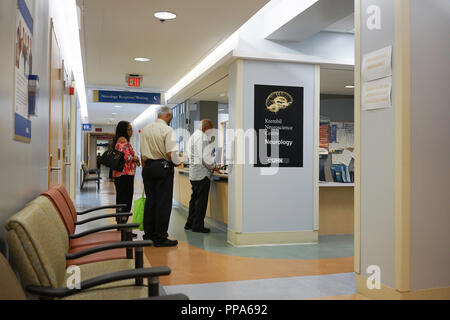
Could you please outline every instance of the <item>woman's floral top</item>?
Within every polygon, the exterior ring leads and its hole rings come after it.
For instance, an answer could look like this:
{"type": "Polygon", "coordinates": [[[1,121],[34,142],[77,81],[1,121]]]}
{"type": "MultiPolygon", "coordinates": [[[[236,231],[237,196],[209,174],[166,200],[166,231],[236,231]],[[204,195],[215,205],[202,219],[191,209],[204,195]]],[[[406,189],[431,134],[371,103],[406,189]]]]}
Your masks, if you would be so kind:
{"type": "Polygon", "coordinates": [[[117,142],[115,148],[117,150],[124,153],[125,164],[122,172],[117,171],[113,169],[113,177],[115,178],[119,177],[123,175],[130,175],[134,176],[136,171],[136,162],[133,161],[133,157],[135,156],[135,153],[131,145],[128,141],[124,140],[119,142],[117,142]]]}

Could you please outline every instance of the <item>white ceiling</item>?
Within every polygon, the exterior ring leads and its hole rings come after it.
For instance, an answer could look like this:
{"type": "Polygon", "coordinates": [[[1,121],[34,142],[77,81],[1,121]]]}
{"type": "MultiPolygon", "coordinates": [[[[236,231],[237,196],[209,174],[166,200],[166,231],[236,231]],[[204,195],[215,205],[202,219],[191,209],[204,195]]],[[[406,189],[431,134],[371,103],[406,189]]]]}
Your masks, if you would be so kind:
{"type": "MultiPolygon", "coordinates": [[[[144,76],[144,91],[165,92],[215,48],[219,44],[235,31],[270,0],[131,0],[76,0],[81,9],[81,20],[82,30],[81,37],[86,86],[91,89],[97,88],[110,89],[125,89],[125,74],[136,73],[144,76]],[[175,20],[162,23],[153,16],[154,12],[164,10],[175,12],[179,16],[175,20]],[[152,59],[150,63],[135,62],[134,57],[147,57],[152,59]]],[[[96,124],[115,124],[121,120],[132,121],[150,106],[123,103],[120,108],[113,108],[117,104],[101,103],[92,103],[88,93],[89,122],[96,124]]],[[[227,95],[223,96],[228,90],[228,68],[224,66],[195,85],[190,97],[190,101],[218,101],[223,104],[228,102],[227,95]]],[[[353,84],[353,70],[326,70],[322,71],[321,92],[329,94],[353,94],[353,90],[344,88],[346,84],[353,84]]],[[[353,27],[353,14],[328,27],[326,31],[351,32],[353,27]]]]}
{"type": "Polygon", "coordinates": [[[354,90],[345,88],[345,86],[354,85],[354,70],[327,69],[325,66],[321,70],[321,94],[349,95],[354,95],[354,90]]]}
{"type": "MultiPolygon", "coordinates": [[[[293,18],[289,22],[273,31],[272,31],[267,35],[266,39],[284,41],[302,41],[307,39],[327,27],[341,20],[354,12],[354,0],[321,0],[316,2],[293,18]]],[[[270,19],[276,19],[280,12],[273,12],[273,17],[270,19]]],[[[300,0],[298,0],[299,5],[302,5],[300,0]]]]}
{"type": "MultiPolygon", "coordinates": [[[[116,89],[125,87],[125,74],[140,74],[144,76],[144,91],[165,92],[224,40],[241,26],[270,0],[146,0],[77,0],[81,15],[81,38],[86,86],[90,88],[116,89]],[[177,14],[177,19],[162,23],[152,15],[157,11],[170,11],[177,14]],[[133,61],[135,57],[148,57],[152,62],[145,63],[133,61]]],[[[149,106],[143,105],[124,105],[119,109],[113,108],[113,104],[96,103],[88,102],[89,122],[99,124],[114,124],[121,120],[132,121],[149,106]],[[113,117],[113,112],[118,114],[113,117]],[[118,120],[110,120],[114,117],[118,120]]]]}
{"type": "Polygon", "coordinates": [[[206,88],[200,91],[189,99],[191,102],[206,101],[216,101],[220,103],[228,103],[228,87],[229,77],[225,76],[220,80],[212,84],[206,88]]]}
{"type": "Polygon", "coordinates": [[[355,32],[355,25],[354,21],[355,17],[354,13],[340,20],[326,28],[324,31],[339,32],[346,33],[350,33],[354,34],[355,32]]]}
{"type": "Polygon", "coordinates": [[[166,91],[188,72],[222,41],[234,32],[270,0],[263,0],[125,0],[76,0],[81,9],[83,30],[82,38],[84,53],[85,78],[87,86],[106,86],[124,87],[126,73],[144,75],[144,88],[166,91]],[[171,11],[178,15],[177,19],[162,23],[152,15],[157,11],[171,11]],[[147,57],[153,60],[149,63],[135,62],[134,57],[147,57]]]}
{"type": "Polygon", "coordinates": [[[134,104],[121,104],[99,103],[93,103],[88,103],[89,115],[89,123],[97,124],[110,125],[116,125],[120,121],[127,121],[132,122],[136,118],[149,107],[148,105],[134,104]],[[115,108],[115,106],[119,106],[122,108],[115,108]],[[114,116],[113,113],[117,113],[114,116]]]}

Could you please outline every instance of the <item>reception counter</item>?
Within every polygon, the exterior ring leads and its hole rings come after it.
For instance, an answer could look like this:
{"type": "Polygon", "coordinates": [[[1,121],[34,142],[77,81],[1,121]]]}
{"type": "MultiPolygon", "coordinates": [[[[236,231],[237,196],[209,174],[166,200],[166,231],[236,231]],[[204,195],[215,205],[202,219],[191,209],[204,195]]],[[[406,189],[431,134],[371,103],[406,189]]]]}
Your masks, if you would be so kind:
{"type": "Polygon", "coordinates": [[[354,234],[354,184],[344,183],[319,183],[319,235],[353,234],[354,234]]]}
{"type": "MultiPolygon", "coordinates": [[[[211,219],[224,225],[228,225],[228,176],[225,174],[219,174],[215,173],[212,178],[206,217],[211,219]]],[[[175,169],[174,186],[174,199],[179,203],[188,209],[192,191],[192,190],[189,178],[189,169],[175,169]]]]}
{"type": "MultiPolygon", "coordinates": [[[[319,234],[324,235],[347,234],[354,234],[354,225],[353,200],[354,184],[326,183],[321,183],[319,197],[319,234]]],[[[220,226],[225,227],[228,223],[228,176],[225,174],[214,174],[211,185],[206,216],[211,223],[218,222],[220,226]]],[[[175,169],[174,186],[174,199],[179,203],[188,209],[192,191],[189,179],[189,169],[175,169]]]]}

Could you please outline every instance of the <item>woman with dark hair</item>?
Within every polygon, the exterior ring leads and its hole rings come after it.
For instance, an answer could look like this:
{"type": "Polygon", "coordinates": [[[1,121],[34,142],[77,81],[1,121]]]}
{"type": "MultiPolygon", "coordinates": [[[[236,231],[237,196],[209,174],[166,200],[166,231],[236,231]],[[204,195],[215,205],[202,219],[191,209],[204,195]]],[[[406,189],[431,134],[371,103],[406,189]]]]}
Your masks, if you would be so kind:
{"type": "Polygon", "coordinates": [[[124,154],[125,164],[123,170],[120,172],[113,169],[113,175],[116,192],[116,204],[126,204],[127,208],[120,210],[123,212],[130,212],[131,210],[134,191],[134,179],[136,167],[140,166],[140,162],[133,149],[130,143],[130,139],[133,133],[132,127],[130,123],[126,121],[122,121],[117,125],[116,134],[113,143],[114,148],[124,154]]]}

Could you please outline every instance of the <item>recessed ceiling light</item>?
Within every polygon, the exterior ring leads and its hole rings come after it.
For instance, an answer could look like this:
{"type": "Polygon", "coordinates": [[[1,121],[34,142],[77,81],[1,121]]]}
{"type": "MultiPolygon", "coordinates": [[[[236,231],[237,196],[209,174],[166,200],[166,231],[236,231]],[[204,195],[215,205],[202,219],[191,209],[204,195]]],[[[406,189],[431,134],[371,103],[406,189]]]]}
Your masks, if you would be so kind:
{"type": "Polygon", "coordinates": [[[349,89],[353,89],[356,87],[352,85],[348,85],[346,86],[345,87],[345,88],[349,89]]]}
{"type": "Polygon", "coordinates": [[[219,112],[224,111],[226,110],[224,109],[219,109],[219,112]]]}
{"type": "Polygon", "coordinates": [[[139,57],[137,58],[136,58],[133,60],[140,62],[149,62],[150,60],[149,58],[139,57]]]}
{"type": "Polygon", "coordinates": [[[220,95],[221,97],[225,97],[226,95],[226,93],[221,93],[220,95]]]}
{"type": "Polygon", "coordinates": [[[121,108],[121,106],[114,106],[114,108],[121,108]]]}
{"type": "Polygon", "coordinates": [[[161,11],[162,12],[157,12],[153,15],[162,22],[163,22],[167,20],[172,20],[176,18],[177,17],[176,14],[175,14],[171,12],[161,11]]]}

